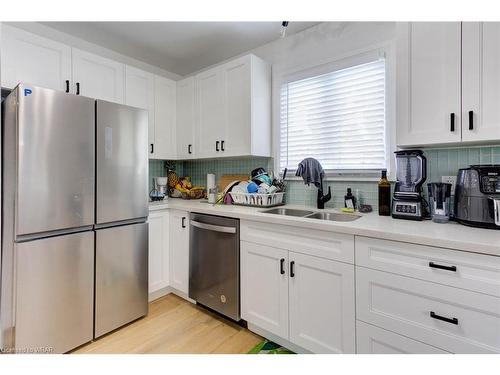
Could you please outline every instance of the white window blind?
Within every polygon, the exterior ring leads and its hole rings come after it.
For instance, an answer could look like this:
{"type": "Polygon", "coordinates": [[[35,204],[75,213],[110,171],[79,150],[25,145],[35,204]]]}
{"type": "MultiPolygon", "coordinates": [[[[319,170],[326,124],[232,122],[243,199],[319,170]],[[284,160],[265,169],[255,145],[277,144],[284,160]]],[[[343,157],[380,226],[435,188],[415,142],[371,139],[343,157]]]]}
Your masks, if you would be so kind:
{"type": "Polygon", "coordinates": [[[326,170],[357,171],[376,170],[387,168],[385,116],[385,60],[381,58],[374,61],[287,83],[281,86],[280,103],[280,167],[295,170],[300,161],[307,157],[317,158],[326,170]]]}

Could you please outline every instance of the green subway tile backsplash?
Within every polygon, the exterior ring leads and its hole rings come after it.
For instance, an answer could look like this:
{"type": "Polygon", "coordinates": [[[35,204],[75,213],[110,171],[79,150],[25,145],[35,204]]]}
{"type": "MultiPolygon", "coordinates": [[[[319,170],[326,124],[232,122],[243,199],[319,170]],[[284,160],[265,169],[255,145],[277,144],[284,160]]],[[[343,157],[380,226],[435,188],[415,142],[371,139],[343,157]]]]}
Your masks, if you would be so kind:
{"type": "MultiPolygon", "coordinates": [[[[424,148],[424,154],[427,158],[427,182],[441,182],[441,176],[456,175],[459,168],[463,168],[473,164],[500,164],[500,146],[483,146],[479,147],[439,148],[424,148]]],[[[206,185],[206,173],[215,173],[217,181],[221,175],[230,174],[248,174],[257,167],[263,167],[269,171],[273,171],[274,164],[272,158],[241,158],[239,159],[224,159],[181,161],[175,162],[177,172],[180,176],[187,175],[191,177],[194,184],[199,185],[206,185]]],[[[341,181],[325,181],[325,187],[331,186],[332,192],[332,199],[325,206],[338,208],[344,205],[343,200],[347,187],[351,188],[355,195],[357,190],[362,203],[372,205],[375,211],[378,206],[377,182],[341,181]]],[[[305,186],[302,181],[290,180],[287,184],[287,190],[286,199],[287,203],[312,206],[316,204],[317,188],[305,186]]],[[[152,177],[166,176],[165,161],[161,160],[149,160],[150,178],[150,190],[152,186],[152,177]]]]}

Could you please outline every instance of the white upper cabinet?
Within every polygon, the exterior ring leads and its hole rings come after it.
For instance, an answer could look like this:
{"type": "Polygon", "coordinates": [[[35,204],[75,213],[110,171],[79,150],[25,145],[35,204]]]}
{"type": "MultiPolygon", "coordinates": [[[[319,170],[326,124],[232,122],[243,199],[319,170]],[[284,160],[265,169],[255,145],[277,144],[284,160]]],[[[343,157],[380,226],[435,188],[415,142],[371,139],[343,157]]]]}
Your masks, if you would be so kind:
{"type": "Polygon", "coordinates": [[[155,97],[154,75],[150,73],[130,66],[126,66],[125,71],[125,104],[128,105],[148,110],[148,124],[149,154],[151,159],[154,156],[151,145],[155,143],[155,124],[154,119],[155,97]]]}
{"type": "Polygon", "coordinates": [[[462,87],[462,140],[475,142],[482,141],[494,141],[500,139],[500,108],[499,104],[500,94],[500,23],[496,22],[479,23],[475,22],[464,22],[463,26],[462,53],[463,64],[462,87]]]}
{"type": "Polygon", "coordinates": [[[225,103],[224,120],[223,126],[225,126],[224,132],[221,139],[224,156],[236,156],[240,155],[251,154],[251,127],[252,123],[251,112],[251,56],[246,56],[224,65],[222,70],[224,103],[225,103]]]}
{"type": "Polygon", "coordinates": [[[398,108],[397,119],[397,146],[456,143],[461,141],[461,107],[460,103],[461,57],[461,22],[415,22],[399,24],[398,29],[397,93],[398,108]]]}
{"type": "Polygon", "coordinates": [[[72,53],[73,77],[73,93],[80,95],[118,103],[124,103],[124,65],[115,61],[84,51],[73,48],[72,53]]]}
{"type": "Polygon", "coordinates": [[[481,23],[475,22],[435,22],[427,23],[416,22],[398,24],[397,99],[397,145],[402,147],[467,143],[494,143],[500,141],[500,108],[497,103],[500,96],[500,23],[492,22],[481,23]]]}
{"type": "Polygon", "coordinates": [[[195,128],[196,148],[195,157],[200,158],[247,156],[271,156],[271,71],[269,65],[254,55],[247,55],[203,72],[195,76],[195,85],[196,105],[195,109],[196,123],[195,128]]]}
{"type": "Polygon", "coordinates": [[[174,159],[177,157],[176,152],[176,82],[160,76],[154,76],[155,95],[154,114],[154,143],[152,148],[155,159],[174,159]]]}
{"type": "Polygon", "coordinates": [[[197,104],[196,111],[196,135],[197,139],[196,146],[196,156],[202,158],[219,156],[220,152],[221,132],[224,122],[224,104],[222,90],[222,71],[219,67],[199,74],[195,77],[196,83],[197,104]]]}
{"type": "Polygon", "coordinates": [[[195,113],[195,96],[194,77],[189,77],[179,81],[177,81],[176,126],[177,134],[177,157],[183,159],[190,159],[195,156],[194,139],[195,113]]]}
{"type": "Polygon", "coordinates": [[[38,86],[57,90],[66,91],[67,84],[69,88],[71,81],[71,48],[65,45],[13,27],[2,25],[1,53],[1,86],[12,89],[20,82],[24,82],[38,86]]]}

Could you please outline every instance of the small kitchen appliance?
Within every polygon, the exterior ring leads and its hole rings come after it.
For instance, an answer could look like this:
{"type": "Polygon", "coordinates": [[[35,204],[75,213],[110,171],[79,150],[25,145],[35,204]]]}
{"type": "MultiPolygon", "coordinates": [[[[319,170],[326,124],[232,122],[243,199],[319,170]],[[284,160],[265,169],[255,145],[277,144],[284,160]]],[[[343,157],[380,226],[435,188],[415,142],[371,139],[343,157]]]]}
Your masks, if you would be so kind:
{"type": "Polygon", "coordinates": [[[432,220],[438,223],[446,223],[449,221],[450,213],[450,208],[451,184],[447,183],[430,183],[427,185],[428,189],[429,202],[432,220]]]}
{"type": "Polygon", "coordinates": [[[426,159],[421,150],[406,150],[395,152],[396,164],[396,182],[392,205],[392,217],[401,219],[420,220],[428,216],[428,211],[426,207],[426,203],[421,194],[421,188],[426,179],[426,159]]]}
{"type": "Polygon", "coordinates": [[[163,196],[168,196],[168,178],[166,177],[156,177],[156,189],[159,193],[165,195],[163,196]]]}
{"type": "Polygon", "coordinates": [[[478,227],[500,229],[500,165],[472,165],[468,168],[460,169],[458,173],[455,192],[455,218],[459,223],[478,227]]]}

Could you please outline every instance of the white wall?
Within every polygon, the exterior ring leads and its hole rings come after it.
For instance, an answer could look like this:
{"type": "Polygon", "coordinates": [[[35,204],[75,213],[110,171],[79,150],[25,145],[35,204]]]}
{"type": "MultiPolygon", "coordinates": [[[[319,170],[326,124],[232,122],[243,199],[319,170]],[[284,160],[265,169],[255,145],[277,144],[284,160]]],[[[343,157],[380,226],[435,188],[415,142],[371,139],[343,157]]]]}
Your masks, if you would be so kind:
{"type": "Polygon", "coordinates": [[[101,46],[88,42],[84,40],[62,32],[36,22],[4,22],[7,24],[62,43],[80,49],[108,58],[127,65],[133,66],[146,71],[175,80],[182,78],[180,75],[173,73],[130,57],[121,54],[101,46]]]}

